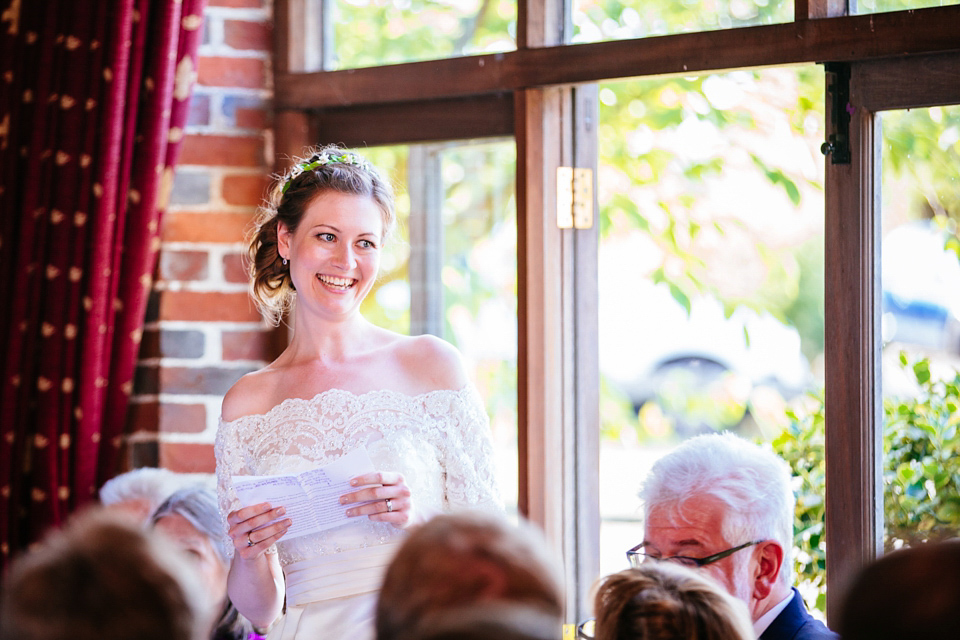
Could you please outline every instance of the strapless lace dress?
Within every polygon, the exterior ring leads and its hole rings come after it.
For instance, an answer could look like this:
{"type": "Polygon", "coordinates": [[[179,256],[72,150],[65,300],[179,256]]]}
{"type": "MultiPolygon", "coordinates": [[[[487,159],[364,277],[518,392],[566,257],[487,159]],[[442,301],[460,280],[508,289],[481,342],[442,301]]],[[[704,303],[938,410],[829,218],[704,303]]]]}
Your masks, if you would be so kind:
{"type": "MultiPolygon", "coordinates": [[[[223,518],[239,506],[232,482],[232,475],[294,474],[326,464],[359,447],[365,447],[377,470],[400,472],[411,490],[415,510],[426,515],[466,508],[503,509],[494,471],[489,421],[478,393],[472,385],[460,390],[439,390],[415,396],[384,390],[355,394],[340,390],[327,390],[310,399],[287,399],[263,415],[246,416],[230,422],[220,421],[215,446],[219,500],[223,518]]],[[[313,639],[372,640],[376,596],[386,568],[405,533],[390,524],[357,517],[355,521],[320,533],[278,542],[269,552],[278,553],[286,583],[286,614],[271,632],[268,640],[313,639]]]]}

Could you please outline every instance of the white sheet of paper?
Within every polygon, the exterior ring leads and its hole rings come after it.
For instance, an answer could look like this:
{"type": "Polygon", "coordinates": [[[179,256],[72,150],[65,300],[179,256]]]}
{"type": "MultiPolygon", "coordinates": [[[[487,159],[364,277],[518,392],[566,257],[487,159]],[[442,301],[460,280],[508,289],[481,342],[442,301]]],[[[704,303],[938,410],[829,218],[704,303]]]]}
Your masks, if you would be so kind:
{"type": "Polygon", "coordinates": [[[289,539],[326,530],[343,524],[351,520],[345,514],[347,507],[356,507],[358,504],[340,505],[339,498],[354,489],[349,484],[350,478],[376,470],[365,448],[361,447],[346,454],[330,464],[294,475],[254,476],[233,476],[234,487],[242,505],[247,506],[267,502],[274,507],[283,506],[286,510],[285,518],[291,518],[292,524],[283,538],[289,539]]]}

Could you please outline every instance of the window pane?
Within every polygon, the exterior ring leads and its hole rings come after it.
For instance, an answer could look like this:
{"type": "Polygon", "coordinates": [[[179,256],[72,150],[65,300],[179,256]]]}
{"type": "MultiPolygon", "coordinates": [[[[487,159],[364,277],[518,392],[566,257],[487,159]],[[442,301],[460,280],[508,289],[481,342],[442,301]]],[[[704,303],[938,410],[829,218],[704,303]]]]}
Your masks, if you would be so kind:
{"type": "Polygon", "coordinates": [[[334,59],[327,64],[328,69],[355,68],[514,50],[516,46],[517,5],[515,0],[339,0],[333,3],[334,59]]]}
{"type": "Polygon", "coordinates": [[[884,424],[885,546],[887,550],[929,539],[957,536],[960,531],[960,455],[960,436],[957,429],[960,418],[960,251],[956,225],[960,214],[960,105],[882,113],[882,204],[883,238],[881,248],[884,424]]]}
{"type": "Polygon", "coordinates": [[[852,5],[852,12],[860,14],[876,13],[944,6],[960,4],[960,0],[859,0],[852,5]]]}
{"type": "Polygon", "coordinates": [[[652,3],[641,0],[627,0],[620,2],[605,0],[574,0],[573,8],[574,42],[578,43],[637,38],[651,36],[714,30],[757,25],[792,22],[794,9],[792,0],[722,0],[718,2],[691,0],[652,3]]]}
{"type": "Polygon", "coordinates": [[[389,175],[398,186],[398,237],[385,248],[379,280],[361,310],[374,323],[405,334],[411,331],[411,292],[432,298],[438,318],[425,322],[438,328],[437,333],[460,349],[472,380],[477,384],[491,421],[501,487],[508,511],[516,514],[518,489],[517,408],[517,347],[515,148],[513,140],[501,140],[368,149],[363,152],[389,175]],[[425,252],[437,257],[436,281],[412,283],[410,279],[410,257],[425,252]],[[442,247],[442,255],[432,253],[436,248],[411,237],[411,230],[418,225],[431,225],[442,247]],[[423,194],[425,190],[436,189],[436,194],[412,198],[410,194],[423,194]]]}
{"type": "Polygon", "coordinates": [[[444,336],[460,349],[484,398],[490,417],[504,498],[509,513],[516,514],[518,489],[517,410],[517,253],[515,181],[516,148],[513,140],[452,146],[442,153],[442,173],[445,197],[443,211],[444,247],[445,258],[442,274],[444,298],[444,336]]]}
{"type": "Polygon", "coordinates": [[[770,442],[784,430],[786,405],[816,383],[823,350],[823,187],[823,69],[813,66],[604,84],[600,89],[600,163],[598,180],[601,232],[599,277],[601,396],[601,573],[606,574],[627,567],[625,551],[643,539],[642,507],[636,493],[651,464],[684,438],[728,428],[747,438],[770,442]]]}

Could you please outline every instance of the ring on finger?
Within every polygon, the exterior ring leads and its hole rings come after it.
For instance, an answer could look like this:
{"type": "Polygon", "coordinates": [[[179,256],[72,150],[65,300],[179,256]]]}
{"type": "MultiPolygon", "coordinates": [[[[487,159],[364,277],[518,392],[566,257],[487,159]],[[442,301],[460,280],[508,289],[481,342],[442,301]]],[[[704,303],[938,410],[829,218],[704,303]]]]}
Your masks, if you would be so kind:
{"type": "Polygon", "coordinates": [[[255,543],[252,540],[250,536],[250,532],[248,532],[247,535],[247,546],[250,547],[254,546],[255,543]]]}
{"type": "Polygon", "coordinates": [[[393,511],[392,500],[388,498],[388,499],[385,500],[386,508],[387,506],[387,511],[388,513],[393,511]]]}

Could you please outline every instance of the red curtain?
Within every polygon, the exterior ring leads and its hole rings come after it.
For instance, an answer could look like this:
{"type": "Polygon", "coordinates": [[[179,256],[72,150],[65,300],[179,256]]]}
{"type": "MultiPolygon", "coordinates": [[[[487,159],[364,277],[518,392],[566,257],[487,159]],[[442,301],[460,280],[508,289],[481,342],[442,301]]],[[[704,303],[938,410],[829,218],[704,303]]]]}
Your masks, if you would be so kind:
{"type": "Polygon", "coordinates": [[[132,379],[159,242],[159,221],[170,191],[196,68],[196,49],[202,37],[203,0],[0,0],[0,268],[0,514],[0,548],[5,566],[10,558],[97,494],[97,488],[116,472],[132,379]]]}

